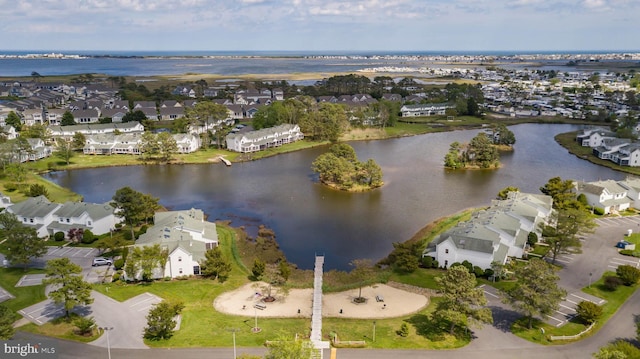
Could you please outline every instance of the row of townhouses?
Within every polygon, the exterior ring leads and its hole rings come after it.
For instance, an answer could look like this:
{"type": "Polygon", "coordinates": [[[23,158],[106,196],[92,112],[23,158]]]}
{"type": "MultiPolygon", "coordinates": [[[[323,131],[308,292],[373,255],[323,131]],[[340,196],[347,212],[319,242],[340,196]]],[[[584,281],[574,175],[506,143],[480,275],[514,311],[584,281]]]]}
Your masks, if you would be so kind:
{"type": "Polygon", "coordinates": [[[99,204],[80,202],[67,202],[62,204],[49,201],[45,196],[33,197],[21,202],[7,206],[6,211],[15,215],[23,225],[31,227],[35,229],[39,237],[43,238],[52,236],[58,232],[62,232],[66,235],[70,229],[79,229],[88,230],[97,235],[108,233],[116,228],[116,224],[121,223],[124,219],[115,215],[115,209],[109,203],[99,204]]]}
{"type": "Polygon", "coordinates": [[[457,262],[462,262],[466,260],[483,269],[491,268],[492,263],[505,264],[509,258],[522,258],[526,247],[529,233],[536,233],[541,239],[540,223],[546,223],[552,213],[552,200],[551,196],[514,192],[510,192],[506,200],[494,200],[488,209],[476,212],[469,221],[461,222],[450,230],[442,234],[428,245],[422,256],[430,256],[437,260],[440,266],[447,268],[457,262]]]}
{"type": "Polygon", "coordinates": [[[578,181],[574,182],[576,194],[583,194],[586,198],[588,204],[592,207],[601,209],[604,214],[616,213],[631,208],[640,208],[640,179],[631,177],[619,181],[609,180],[605,180],[590,182],[578,181]]]}
{"type": "Polygon", "coordinates": [[[228,150],[244,153],[255,152],[265,150],[269,148],[278,147],[284,144],[291,143],[305,138],[297,124],[284,124],[254,131],[233,133],[227,135],[225,139],[228,150]]]}
{"type": "MultiPolygon", "coordinates": [[[[582,146],[592,148],[592,153],[596,156],[601,159],[609,160],[621,166],[625,166],[636,167],[640,166],[640,143],[630,139],[618,138],[616,133],[600,128],[585,129],[579,132],[576,137],[576,141],[582,146]]],[[[640,132],[640,124],[638,124],[634,130],[635,133],[640,132]]]]}

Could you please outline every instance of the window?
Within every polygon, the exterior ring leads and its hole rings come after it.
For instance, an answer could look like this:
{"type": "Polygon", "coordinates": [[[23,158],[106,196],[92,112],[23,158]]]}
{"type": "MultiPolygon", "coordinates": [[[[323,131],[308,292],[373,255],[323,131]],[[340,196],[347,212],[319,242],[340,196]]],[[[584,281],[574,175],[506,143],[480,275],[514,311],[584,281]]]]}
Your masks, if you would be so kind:
{"type": "Polygon", "coordinates": [[[448,260],[445,260],[444,266],[446,267],[444,268],[448,267],[448,260]]]}
{"type": "Polygon", "coordinates": [[[449,248],[445,249],[445,254],[448,254],[449,253],[449,249],[447,249],[449,248]]]}
{"type": "Polygon", "coordinates": [[[183,272],[182,268],[179,268],[179,274],[182,274],[183,272]]]}
{"type": "Polygon", "coordinates": [[[193,272],[195,275],[199,275],[200,273],[200,267],[198,266],[194,266],[193,268],[193,272]]]}
{"type": "Polygon", "coordinates": [[[90,226],[92,225],[92,222],[90,221],[87,222],[89,227],[90,226]]]}
{"type": "Polygon", "coordinates": [[[66,220],[67,223],[70,223],[70,219],[68,217],[66,220]]]}
{"type": "Polygon", "coordinates": [[[30,223],[34,223],[34,219],[32,218],[30,218],[29,221],[30,223]]]}
{"type": "Polygon", "coordinates": [[[182,260],[182,258],[180,257],[178,257],[178,261],[181,262],[182,260]]]}

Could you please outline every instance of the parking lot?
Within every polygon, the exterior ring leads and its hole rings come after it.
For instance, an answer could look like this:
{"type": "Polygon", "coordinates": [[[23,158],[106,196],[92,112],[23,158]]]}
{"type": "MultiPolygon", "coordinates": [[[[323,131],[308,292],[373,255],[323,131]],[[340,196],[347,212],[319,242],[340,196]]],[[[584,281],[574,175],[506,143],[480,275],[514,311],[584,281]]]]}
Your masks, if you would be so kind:
{"type": "Polygon", "coordinates": [[[44,279],[46,275],[44,274],[31,274],[29,275],[24,275],[18,282],[15,286],[18,287],[33,286],[42,284],[42,282],[44,279]]]}
{"type": "Polygon", "coordinates": [[[1,303],[7,300],[14,298],[14,296],[4,289],[5,288],[0,287],[0,303],[1,303]]]}

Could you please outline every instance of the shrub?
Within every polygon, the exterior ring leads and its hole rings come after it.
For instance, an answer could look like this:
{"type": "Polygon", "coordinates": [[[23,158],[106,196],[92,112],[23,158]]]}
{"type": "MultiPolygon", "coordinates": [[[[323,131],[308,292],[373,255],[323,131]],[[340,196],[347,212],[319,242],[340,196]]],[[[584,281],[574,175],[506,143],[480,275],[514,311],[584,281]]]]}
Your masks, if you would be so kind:
{"type": "Polygon", "coordinates": [[[407,324],[408,323],[402,323],[402,324],[399,330],[396,331],[397,335],[401,336],[402,337],[407,337],[409,333],[409,328],[407,324]]]}
{"type": "Polygon", "coordinates": [[[424,256],[426,257],[422,257],[422,266],[425,268],[432,268],[433,264],[434,258],[430,256],[424,256]]]}
{"type": "Polygon", "coordinates": [[[122,251],[122,258],[125,262],[127,258],[129,253],[129,247],[124,247],[122,251]]]}
{"type": "Polygon", "coordinates": [[[489,278],[491,278],[495,273],[493,269],[489,268],[488,268],[484,270],[484,277],[489,278]]]}
{"type": "Polygon", "coordinates": [[[123,236],[125,240],[132,240],[133,238],[133,237],[130,231],[125,231],[124,233],[123,231],[123,236]]]}
{"type": "Polygon", "coordinates": [[[619,277],[626,286],[631,286],[636,284],[640,278],[640,270],[633,266],[629,265],[623,265],[617,267],[616,272],[617,276],[619,277]]]}
{"type": "Polygon", "coordinates": [[[438,261],[434,259],[433,261],[432,268],[439,268],[439,263],[438,261]]]}
{"type": "Polygon", "coordinates": [[[4,183],[4,187],[7,192],[13,192],[17,190],[18,188],[18,184],[14,182],[10,182],[5,184],[4,183]]]}
{"type": "Polygon", "coordinates": [[[120,270],[124,267],[125,261],[125,260],[121,258],[116,260],[115,260],[113,264],[115,269],[116,270],[120,270]]]}
{"type": "Polygon", "coordinates": [[[42,195],[48,198],[49,194],[47,189],[44,185],[35,183],[37,184],[31,184],[29,188],[28,196],[33,197],[37,197],[42,195]]]}
{"type": "Polygon", "coordinates": [[[623,249],[625,250],[621,250],[618,252],[622,255],[637,257],[640,257],[640,251],[632,250],[623,249]]]}
{"type": "Polygon", "coordinates": [[[602,216],[603,214],[604,216],[604,209],[597,207],[596,207],[592,210],[594,210],[594,214],[602,216]]]}
{"type": "Polygon", "coordinates": [[[96,237],[90,230],[87,229],[83,231],[82,239],[82,243],[89,244],[93,243],[97,238],[96,237]]]}
{"type": "Polygon", "coordinates": [[[91,334],[96,324],[94,318],[92,317],[78,317],[78,318],[74,320],[74,324],[77,328],[77,334],[82,335],[86,335],[91,334]]]}
{"type": "Polygon", "coordinates": [[[610,291],[614,291],[618,288],[617,287],[623,284],[622,280],[619,277],[615,276],[606,276],[604,282],[604,288],[610,291]]]}
{"type": "Polygon", "coordinates": [[[584,321],[589,324],[593,323],[601,317],[603,311],[601,307],[594,303],[589,301],[582,301],[577,305],[576,310],[577,315],[584,321]]]}
{"type": "Polygon", "coordinates": [[[476,278],[479,278],[483,276],[484,275],[484,271],[481,267],[477,266],[474,266],[473,269],[473,273],[475,274],[476,278]]]}
{"type": "Polygon", "coordinates": [[[54,240],[59,242],[64,240],[65,238],[65,233],[63,232],[56,232],[54,235],[54,240]]]}
{"type": "Polygon", "coordinates": [[[532,247],[538,242],[538,237],[536,233],[535,232],[531,232],[528,234],[527,243],[528,245],[532,247]]]}
{"type": "Polygon", "coordinates": [[[114,274],[113,272],[112,278],[112,282],[116,282],[120,280],[121,279],[121,275],[120,272],[115,272],[114,274]]]}
{"type": "Polygon", "coordinates": [[[473,266],[473,264],[467,260],[464,260],[462,263],[463,266],[466,267],[469,273],[474,273],[473,266]]]}

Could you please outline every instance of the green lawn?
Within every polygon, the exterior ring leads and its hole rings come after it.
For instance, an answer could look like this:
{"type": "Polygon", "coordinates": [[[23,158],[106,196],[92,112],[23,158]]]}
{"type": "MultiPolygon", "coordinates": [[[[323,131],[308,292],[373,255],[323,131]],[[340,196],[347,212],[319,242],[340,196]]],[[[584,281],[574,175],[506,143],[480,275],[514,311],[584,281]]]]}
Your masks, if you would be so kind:
{"type": "Polygon", "coordinates": [[[434,289],[438,289],[438,285],[434,279],[440,276],[445,272],[439,269],[431,269],[419,268],[412,273],[401,274],[393,272],[390,276],[389,280],[424,288],[434,289]]]}
{"type": "Polygon", "coordinates": [[[40,274],[45,272],[43,270],[35,269],[30,269],[26,271],[21,268],[0,268],[0,286],[16,297],[1,303],[14,311],[17,311],[42,301],[46,299],[44,292],[44,285],[40,285],[23,287],[15,287],[16,283],[20,280],[21,277],[27,274],[40,274]]]}
{"type": "MultiPolygon", "coordinates": [[[[617,311],[620,307],[636,290],[637,286],[633,287],[621,286],[614,291],[608,291],[604,286],[604,278],[608,276],[615,276],[615,272],[605,272],[601,278],[590,286],[582,289],[584,292],[606,300],[607,301],[603,306],[603,312],[602,316],[597,322],[589,333],[584,334],[580,339],[590,336],[598,332],[601,328],[617,311]]],[[[535,321],[532,329],[528,329],[524,320],[518,321],[513,325],[512,330],[515,334],[527,340],[541,344],[550,345],[548,344],[559,345],[565,344],[569,341],[564,340],[556,341],[550,341],[549,336],[570,335],[575,335],[585,330],[587,325],[580,322],[579,318],[575,318],[567,324],[559,328],[543,323],[539,321],[535,321]],[[544,329],[546,335],[541,335],[540,327],[544,329]]]]}

